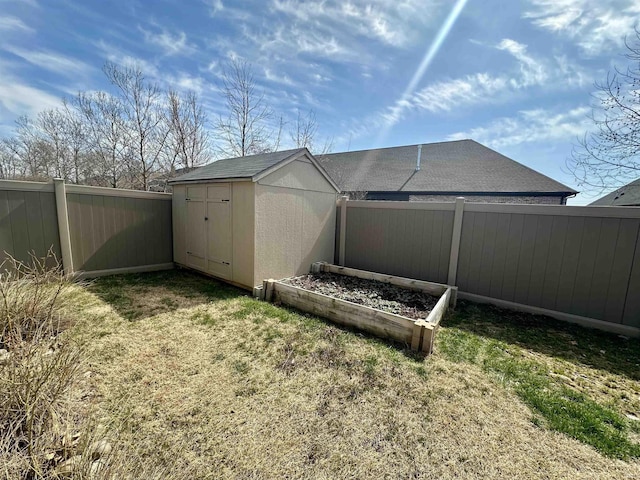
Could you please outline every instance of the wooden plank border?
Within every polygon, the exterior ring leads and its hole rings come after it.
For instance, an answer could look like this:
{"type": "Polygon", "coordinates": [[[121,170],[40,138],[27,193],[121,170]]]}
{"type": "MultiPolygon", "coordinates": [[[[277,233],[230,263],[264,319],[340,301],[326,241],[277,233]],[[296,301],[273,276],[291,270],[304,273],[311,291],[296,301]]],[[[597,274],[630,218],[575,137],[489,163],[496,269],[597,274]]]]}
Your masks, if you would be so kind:
{"type": "Polygon", "coordinates": [[[439,297],[443,295],[448,289],[452,290],[450,297],[450,305],[454,306],[457,287],[452,287],[448,285],[396,276],[367,271],[320,262],[313,263],[311,269],[312,273],[323,272],[333,273],[386,283],[409,289],[426,293],[430,295],[439,297]]]}
{"type": "Polygon", "coordinates": [[[344,300],[339,299],[276,281],[273,282],[274,292],[272,299],[299,309],[331,320],[339,324],[356,328],[383,337],[410,344],[413,335],[414,321],[408,318],[344,300]]]}
{"type": "Polygon", "coordinates": [[[415,320],[345,300],[336,298],[270,279],[264,281],[262,287],[258,287],[254,292],[261,299],[278,302],[327,319],[342,325],[359,329],[379,337],[392,339],[409,345],[411,349],[428,355],[432,353],[435,335],[447,308],[455,303],[456,287],[371,272],[333,265],[322,262],[315,262],[311,268],[312,273],[317,273],[322,271],[371,280],[375,280],[440,297],[433,309],[426,319],[415,320]]]}

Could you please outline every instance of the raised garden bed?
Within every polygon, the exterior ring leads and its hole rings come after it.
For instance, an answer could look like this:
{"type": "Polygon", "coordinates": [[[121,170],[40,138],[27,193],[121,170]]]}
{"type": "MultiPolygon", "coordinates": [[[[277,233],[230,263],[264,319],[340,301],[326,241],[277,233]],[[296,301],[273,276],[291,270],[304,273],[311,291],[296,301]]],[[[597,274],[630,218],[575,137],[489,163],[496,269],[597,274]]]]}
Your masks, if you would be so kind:
{"type": "Polygon", "coordinates": [[[263,299],[284,304],[328,319],[342,325],[353,327],[383,338],[388,338],[410,345],[413,350],[421,351],[428,355],[432,352],[435,333],[448,306],[455,306],[457,289],[446,285],[381,274],[322,263],[314,263],[310,275],[279,280],[266,280],[257,293],[263,299]]]}

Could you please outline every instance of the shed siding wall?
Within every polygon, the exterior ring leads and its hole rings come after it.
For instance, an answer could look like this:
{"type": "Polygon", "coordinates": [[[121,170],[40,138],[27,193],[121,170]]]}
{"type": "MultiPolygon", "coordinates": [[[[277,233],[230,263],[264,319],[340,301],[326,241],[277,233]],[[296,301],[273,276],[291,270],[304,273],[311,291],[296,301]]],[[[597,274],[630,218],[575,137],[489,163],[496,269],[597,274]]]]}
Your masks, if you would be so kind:
{"type": "Polygon", "coordinates": [[[286,188],[301,189],[335,194],[333,187],[308,159],[303,157],[293,161],[272,173],[259,180],[258,184],[286,188]]]}
{"type": "Polygon", "coordinates": [[[255,267],[254,284],[260,284],[264,278],[283,278],[308,273],[311,263],[318,261],[332,262],[334,253],[336,194],[270,186],[257,184],[256,189],[255,218],[255,267]]]}

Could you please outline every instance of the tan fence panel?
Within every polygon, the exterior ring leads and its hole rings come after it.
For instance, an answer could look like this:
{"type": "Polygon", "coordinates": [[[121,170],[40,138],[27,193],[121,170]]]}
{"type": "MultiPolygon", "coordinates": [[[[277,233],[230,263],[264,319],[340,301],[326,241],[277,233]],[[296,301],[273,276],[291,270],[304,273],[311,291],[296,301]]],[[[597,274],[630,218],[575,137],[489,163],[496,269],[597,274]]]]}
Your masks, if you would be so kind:
{"type": "Polygon", "coordinates": [[[74,267],[75,271],[97,271],[172,263],[171,197],[157,198],[145,198],[141,196],[118,196],[89,193],[68,193],[67,198],[72,251],[74,267]]]}
{"type": "Polygon", "coordinates": [[[53,185],[46,185],[42,189],[42,184],[31,182],[11,182],[3,181],[0,187],[0,262],[6,259],[4,251],[22,262],[30,262],[30,252],[39,257],[45,257],[51,247],[56,256],[60,259],[60,242],[58,234],[56,208],[53,185]],[[22,190],[18,188],[27,188],[22,190]]]}
{"type": "Polygon", "coordinates": [[[527,206],[521,207],[521,213],[497,213],[490,207],[484,212],[476,205],[473,211],[465,211],[464,215],[457,280],[460,291],[609,322],[640,326],[640,303],[631,299],[639,297],[640,267],[637,256],[640,219],[614,217],[615,211],[610,211],[611,216],[556,215],[528,213],[527,206]],[[636,281],[635,292],[631,279],[636,281]]]}
{"type": "MultiPolygon", "coordinates": [[[[345,229],[346,249],[345,266],[366,270],[418,279],[446,283],[448,278],[454,279],[463,298],[546,314],[588,325],[603,326],[591,320],[618,325],[611,330],[636,335],[640,326],[640,209],[625,207],[585,207],[485,204],[466,203],[458,214],[462,224],[458,255],[452,255],[451,272],[448,271],[454,221],[454,204],[406,202],[349,201],[345,229]]],[[[338,221],[336,241],[338,247],[342,227],[338,221]]]]}
{"type": "Polygon", "coordinates": [[[419,205],[400,202],[355,202],[348,202],[347,213],[346,244],[345,266],[393,275],[437,282],[446,284],[453,226],[453,203],[434,210],[430,208],[414,208],[419,205]]]}

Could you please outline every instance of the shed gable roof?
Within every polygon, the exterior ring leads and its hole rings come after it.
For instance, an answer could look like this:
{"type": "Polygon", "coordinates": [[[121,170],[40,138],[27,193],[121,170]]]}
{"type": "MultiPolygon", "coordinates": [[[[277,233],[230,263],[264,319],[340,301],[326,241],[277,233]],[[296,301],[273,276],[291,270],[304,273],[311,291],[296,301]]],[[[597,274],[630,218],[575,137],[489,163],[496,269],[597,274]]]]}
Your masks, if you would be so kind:
{"type": "Polygon", "coordinates": [[[379,149],[329,154],[318,157],[318,161],[343,191],[352,191],[435,192],[462,192],[547,193],[571,195],[576,191],[497,152],[472,140],[462,140],[422,145],[420,170],[416,171],[418,145],[403,146],[379,149]]]}
{"type": "Polygon", "coordinates": [[[242,157],[238,157],[219,160],[172,179],[169,183],[175,183],[230,179],[250,179],[259,174],[290,158],[291,158],[308,151],[305,148],[297,149],[253,155],[242,157]]]}

